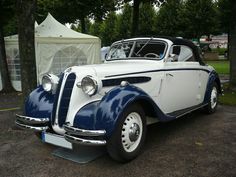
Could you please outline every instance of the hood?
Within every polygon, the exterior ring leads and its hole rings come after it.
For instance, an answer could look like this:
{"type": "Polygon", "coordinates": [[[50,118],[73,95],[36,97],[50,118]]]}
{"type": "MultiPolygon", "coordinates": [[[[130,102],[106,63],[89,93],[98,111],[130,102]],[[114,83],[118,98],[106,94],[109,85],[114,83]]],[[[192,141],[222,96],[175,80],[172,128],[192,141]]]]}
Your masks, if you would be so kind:
{"type": "Polygon", "coordinates": [[[163,64],[163,62],[162,61],[144,60],[123,60],[121,61],[110,61],[103,64],[91,65],[81,66],[77,66],[78,72],[83,73],[83,75],[88,74],[86,75],[91,75],[95,74],[96,76],[100,78],[113,77],[117,77],[120,75],[126,75],[126,74],[142,72],[153,70],[161,69],[163,64]]]}

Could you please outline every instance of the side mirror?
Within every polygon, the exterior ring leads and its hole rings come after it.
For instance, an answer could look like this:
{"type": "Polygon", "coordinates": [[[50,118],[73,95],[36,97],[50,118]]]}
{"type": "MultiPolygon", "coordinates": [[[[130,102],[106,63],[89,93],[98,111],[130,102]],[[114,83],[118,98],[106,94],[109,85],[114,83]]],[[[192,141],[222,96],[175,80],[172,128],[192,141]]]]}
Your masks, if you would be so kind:
{"type": "Polygon", "coordinates": [[[167,60],[165,61],[169,62],[173,62],[178,61],[178,55],[174,54],[170,54],[167,60]]]}

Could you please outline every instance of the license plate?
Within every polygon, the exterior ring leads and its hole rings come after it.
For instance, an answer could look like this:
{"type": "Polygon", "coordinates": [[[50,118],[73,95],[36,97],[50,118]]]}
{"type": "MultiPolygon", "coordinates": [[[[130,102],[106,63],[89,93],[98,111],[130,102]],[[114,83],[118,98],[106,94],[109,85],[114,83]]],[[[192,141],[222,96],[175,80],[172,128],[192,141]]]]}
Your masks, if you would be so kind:
{"type": "Polygon", "coordinates": [[[65,140],[64,136],[59,135],[46,132],[42,132],[42,136],[41,137],[42,141],[50,144],[62,147],[69,149],[72,149],[72,143],[69,142],[65,140]]]}

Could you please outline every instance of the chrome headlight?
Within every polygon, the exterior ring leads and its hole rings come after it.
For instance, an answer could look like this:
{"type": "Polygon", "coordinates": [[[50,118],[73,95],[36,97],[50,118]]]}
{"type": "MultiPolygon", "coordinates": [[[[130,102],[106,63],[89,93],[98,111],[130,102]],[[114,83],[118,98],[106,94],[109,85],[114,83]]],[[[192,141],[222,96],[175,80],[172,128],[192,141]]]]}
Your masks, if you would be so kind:
{"type": "Polygon", "coordinates": [[[43,76],[42,79],[42,85],[44,90],[48,92],[55,91],[58,83],[59,79],[56,75],[51,74],[47,74],[43,76]]]}
{"type": "Polygon", "coordinates": [[[97,93],[98,89],[98,85],[97,81],[90,76],[87,76],[83,78],[81,82],[81,87],[84,92],[85,93],[89,95],[90,96],[95,95],[97,93]]]}

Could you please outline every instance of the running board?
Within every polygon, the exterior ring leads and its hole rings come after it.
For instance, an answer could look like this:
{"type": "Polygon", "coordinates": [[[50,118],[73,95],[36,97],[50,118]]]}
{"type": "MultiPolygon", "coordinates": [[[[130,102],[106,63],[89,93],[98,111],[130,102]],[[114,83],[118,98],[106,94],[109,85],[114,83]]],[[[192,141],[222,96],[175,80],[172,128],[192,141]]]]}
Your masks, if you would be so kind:
{"type": "Polygon", "coordinates": [[[178,118],[183,116],[187,114],[203,107],[207,105],[208,104],[202,104],[188,108],[183,109],[181,110],[175,111],[171,113],[169,113],[166,115],[172,116],[178,118]]]}

